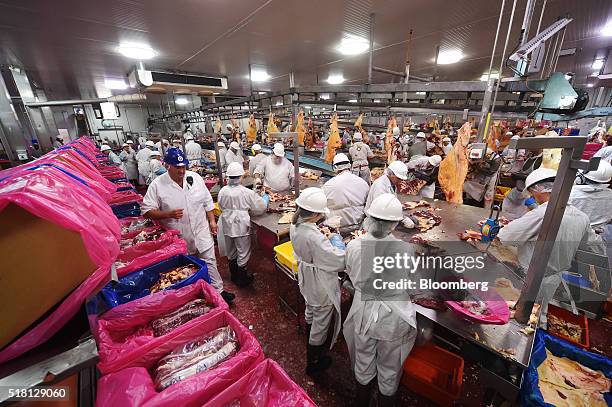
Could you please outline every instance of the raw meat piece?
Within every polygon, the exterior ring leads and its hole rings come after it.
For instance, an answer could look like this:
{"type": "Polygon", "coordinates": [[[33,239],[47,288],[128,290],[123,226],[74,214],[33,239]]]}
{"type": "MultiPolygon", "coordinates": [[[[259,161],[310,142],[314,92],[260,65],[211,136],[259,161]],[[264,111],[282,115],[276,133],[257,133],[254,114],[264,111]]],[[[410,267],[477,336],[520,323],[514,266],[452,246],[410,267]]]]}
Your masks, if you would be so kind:
{"type": "Polygon", "coordinates": [[[253,114],[252,113],[249,117],[248,124],[249,125],[246,132],[248,142],[252,143],[256,141],[257,135],[257,126],[255,118],[253,114]]]}
{"type": "Polygon", "coordinates": [[[462,203],[463,186],[468,170],[467,146],[469,142],[471,125],[468,121],[459,130],[457,140],[454,145],[452,151],[444,159],[440,165],[438,179],[441,188],[445,195],[448,202],[458,203],[462,203]]]}
{"type": "Polygon", "coordinates": [[[162,336],[191,320],[201,315],[208,313],[212,308],[211,306],[207,304],[205,300],[201,299],[196,299],[189,302],[173,312],[154,320],[150,322],[150,325],[155,337],[162,336]]]}
{"type": "Polygon", "coordinates": [[[338,128],[338,121],[337,114],[334,114],[331,119],[330,126],[330,134],[329,138],[327,142],[325,158],[326,162],[331,164],[335,155],[337,149],[341,148],[342,144],[338,128]]]}

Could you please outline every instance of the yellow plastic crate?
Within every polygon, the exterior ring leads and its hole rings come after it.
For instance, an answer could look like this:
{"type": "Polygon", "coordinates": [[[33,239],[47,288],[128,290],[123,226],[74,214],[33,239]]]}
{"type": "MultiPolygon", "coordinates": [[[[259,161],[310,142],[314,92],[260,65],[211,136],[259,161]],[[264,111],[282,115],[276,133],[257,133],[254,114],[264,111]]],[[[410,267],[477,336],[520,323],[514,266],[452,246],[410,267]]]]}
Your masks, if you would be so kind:
{"type": "Polygon", "coordinates": [[[218,203],[219,202],[214,202],[214,207],[213,211],[214,215],[218,217],[219,216],[221,215],[221,211],[219,206],[218,203]]]}
{"type": "Polygon", "coordinates": [[[293,270],[294,273],[297,273],[297,262],[294,258],[293,254],[293,250],[291,240],[282,244],[278,245],[274,247],[275,256],[275,260],[279,263],[287,267],[288,269],[293,270]]]}

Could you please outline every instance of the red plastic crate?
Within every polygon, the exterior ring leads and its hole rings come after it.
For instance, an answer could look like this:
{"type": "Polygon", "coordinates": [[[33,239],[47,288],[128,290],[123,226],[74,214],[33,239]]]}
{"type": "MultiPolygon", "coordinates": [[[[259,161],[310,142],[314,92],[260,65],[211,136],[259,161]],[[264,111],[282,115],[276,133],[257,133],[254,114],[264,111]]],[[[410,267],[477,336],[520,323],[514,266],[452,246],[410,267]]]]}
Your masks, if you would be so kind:
{"type": "Polygon", "coordinates": [[[582,330],[582,334],[581,341],[577,342],[569,338],[547,330],[550,334],[556,336],[585,349],[588,349],[590,346],[589,334],[588,321],[585,315],[575,315],[571,312],[559,307],[549,304],[548,307],[548,315],[553,315],[566,321],[580,326],[582,330]]]}
{"type": "Polygon", "coordinates": [[[462,388],[462,381],[463,375],[464,359],[444,349],[432,344],[428,344],[423,346],[413,348],[403,367],[404,373],[402,379],[402,383],[412,391],[432,401],[441,406],[451,406],[460,396],[462,388]]]}

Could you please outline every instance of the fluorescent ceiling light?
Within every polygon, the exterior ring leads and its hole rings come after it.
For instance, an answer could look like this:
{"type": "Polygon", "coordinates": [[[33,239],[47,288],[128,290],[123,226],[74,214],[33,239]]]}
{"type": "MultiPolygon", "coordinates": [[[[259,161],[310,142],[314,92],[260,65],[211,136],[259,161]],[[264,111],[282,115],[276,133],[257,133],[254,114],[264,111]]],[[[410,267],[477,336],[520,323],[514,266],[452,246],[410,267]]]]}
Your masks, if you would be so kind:
{"type": "Polygon", "coordinates": [[[594,85],[593,83],[589,83],[588,82],[587,87],[591,88],[595,86],[594,85]]]}
{"type": "Polygon", "coordinates": [[[264,70],[252,70],[251,73],[251,80],[254,82],[262,82],[267,81],[270,77],[270,75],[264,70]]]}
{"type": "Polygon", "coordinates": [[[600,70],[604,65],[604,59],[595,59],[591,67],[593,68],[591,69],[600,70]]]}
{"type": "Polygon", "coordinates": [[[425,95],[426,93],[427,92],[419,91],[421,92],[416,92],[416,95],[425,95]]]}
{"type": "Polygon", "coordinates": [[[463,53],[459,50],[451,50],[447,51],[443,51],[439,53],[437,61],[437,64],[443,64],[441,65],[455,63],[459,61],[463,58],[463,53]]]}
{"type": "Polygon", "coordinates": [[[127,57],[142,60],[150,59],[156,56],[157,52],[147,45],[141,44],[125,43],[121,43],[117,49],[118,52],[127,57]]]}
{"type": "Polygon", "coordinates": [[[329,75],[327,82],[330,84],[340,84],[344,82],[345,80],[342,74],[332,74],[334,75],[329,75]]]}
{"type": "Polygon", "coordinates": [[[175,101],[176,104],[181,105],[186,105],[190,102],[186,99],[184,98],[177,98],[175,101]]]}
{"type": "MultiPolygon", "coordinates": [[[[499,73],[497,72],[491,72],[490,77],[492,79],[499,79],[499,73]]],[[[487,81],[488,79],[488,75],[487,73],[483,73],[481,77],[480,76],[480,81],[487,81]]]]}
{"type": "Polygon", "coordinates": [[[112,79],[106,79],[104,83],[104,84],[107,89],[116,90],[122,90],[127,88],[128,86],[125,82],[124,80],[112,79]]]}
{"type": "Polygon", "coordinates": [[[369,49],[369,42],[367,39],[357,36],[352,35],[348,35],[342,39],[340,44],[338,45],[337,50],[344,55],[355,55],[363,53],[369,49]]]}
{"type": "Polygon", "coordinates": [[[357,103],[357,99],[351,99],[347,101],[350,103],[357,103]]]}
{"type": "Polygon", "coordinates": [[[612,22],[610,23],[609,23],[600,30],[601,35],[604,36],[612,36],[612,22]]]}

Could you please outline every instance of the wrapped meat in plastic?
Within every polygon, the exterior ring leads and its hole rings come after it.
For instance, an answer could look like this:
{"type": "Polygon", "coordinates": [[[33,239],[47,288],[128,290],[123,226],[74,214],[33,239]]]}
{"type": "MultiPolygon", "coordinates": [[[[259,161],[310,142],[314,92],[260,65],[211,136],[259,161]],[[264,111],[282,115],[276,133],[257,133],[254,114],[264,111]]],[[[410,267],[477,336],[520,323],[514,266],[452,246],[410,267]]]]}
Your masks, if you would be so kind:
{"type": "Polygon", "coordinates": [[[238,349],[238,345],[235,334],[231,327],[225,326],[178,347],[159,361],[155,370],[155,385],[157,390],[161,391],[173,384],[188,378],[198,373],[209,370],[237,353],[238,349]]]}
{"type": "Polygon", "coordinates": [[[155,337],[162,336],[191,320],[201,315],[208,313],[212,308],[204,299],[196,299],[189,302],[173,312],[150,322],[150,326],[153,331],[155,337]]]}

